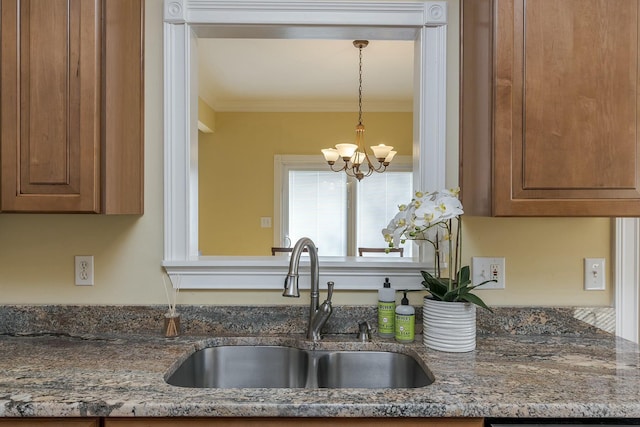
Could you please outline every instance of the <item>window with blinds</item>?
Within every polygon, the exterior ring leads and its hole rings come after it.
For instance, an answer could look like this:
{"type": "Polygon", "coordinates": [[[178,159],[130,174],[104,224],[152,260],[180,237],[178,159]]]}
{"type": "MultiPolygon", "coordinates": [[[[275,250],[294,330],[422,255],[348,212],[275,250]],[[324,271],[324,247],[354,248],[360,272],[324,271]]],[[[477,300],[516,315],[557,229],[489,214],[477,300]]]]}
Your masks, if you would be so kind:
{"type": "MultiPolygon", "coordinates": [[[[302,237],[310,237],[316,244],[321,256],[357,256],[357,247],[387,247],[381,231],[398,211],[398,205],[410,202],[412,194],[412,171],[387,172],[370,176],[359,182],[346,176],[346,174],[327,171],[325,164],[321,170],[297,170],[293,167],[288,169],[287,178],[287,191],[283,193],[282,204],[282,212],[286,214],[281,232],[282,241],[288,241],[292,244],[302,237]]],[[[406,245],[404,256],[411,257],[411,245],[406,245]]],[[[383,253],[372,256],[391,256],[383,253]]]]}

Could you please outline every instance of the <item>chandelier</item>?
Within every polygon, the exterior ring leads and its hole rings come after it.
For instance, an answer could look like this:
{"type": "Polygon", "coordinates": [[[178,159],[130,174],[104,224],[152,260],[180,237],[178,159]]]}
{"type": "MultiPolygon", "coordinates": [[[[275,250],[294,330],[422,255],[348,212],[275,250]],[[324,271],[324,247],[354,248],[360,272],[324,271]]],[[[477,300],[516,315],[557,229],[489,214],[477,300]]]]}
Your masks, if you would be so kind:
{"type": "Polygon", "coordinates": [[[366,40],[356,40],[352,43],[359,51],[359,76],[358,99],[358,123],[355,130],[356,136],[354,144],[346,143],[335,144],[335,148],[329,148],[321,150],[327,163],[334,172],[339,172],[343,171],[349,176],[354,177],[359,181],[375,172],[383,173],[397,152],[393,151],[393,147],[382,144],[370,147],[378,163],[377,167],[373,164],[364,148],[364,136],[365,128],[362,122],[362,50],[370,43],[366,40]],[[341,168],[336,168],[336,161],[342,157],[343,163],[341,168]]]}

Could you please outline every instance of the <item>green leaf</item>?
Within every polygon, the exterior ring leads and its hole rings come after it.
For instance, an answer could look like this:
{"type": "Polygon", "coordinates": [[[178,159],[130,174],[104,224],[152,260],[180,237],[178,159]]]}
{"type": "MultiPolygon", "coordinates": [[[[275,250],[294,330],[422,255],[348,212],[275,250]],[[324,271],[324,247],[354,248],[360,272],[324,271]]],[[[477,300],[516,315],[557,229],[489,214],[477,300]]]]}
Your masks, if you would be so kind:
{"type": "Polygon", "coordinates": [[[487,280],[476,285],[469,286],[468,289],[471,290],[472,290],[490,282],[497,282],[497,280],[493,279],[489,280],[487,280]]]}
{"type": "Polygon", "coordinates": [[[425,280],[435,280],[439,281],[440,280],[427,271],[421,271],[421,274],[425,280]]]}
{"type": "Polygon", "coordinates": [[[468,293],[461,296],[461,299],[479,306],[493,313],[492,309],[487,306],[482,299],[477,296],[473,294],[468,293]]]}
{"type": "Polygon", "coordinates": [[[444,295],[444,299],[447,301],[457,301],[460,295],[465,293],[466,284],[462,286],[456,287],[453,289],[449,291],[444,295]]]}
{"type": "Polygon", "coordinates": [[[439,279],[435,277],[427,271],[420,271],[424,279],[422,284],[430,293],[432,298],[439,301],[456,302],[468,302],[479,306],[493,313],[493,312],[484,302],[481,298],[471,293],[472,290],[487,283],[496,280],[488,280],[476,285],[471,285],[469,266],[463,266],[456,276],[456,281],[453,282],[454,288],[450,290],[448,288],[448,278],[439,279]]]}
{"type": "Polygon", "coordinates": [[[439,282],[433,282],[429,283],[425,281],[426,282],[422,282],[425,287],[436,299],[443,300],[444,297],[447,292],[447,288],[446,286],[439,282]]]}
{"type": "Polygon", "coordinates": [[[469,266],[463,266],[460,270],[457,275],[457,280],[459,285],[463,285],[467,284],[471,282],[470,277],[470,271],[469,266]]]}
{"type": "Polygon", "coordinates": [[[421,273],[426,282],[430,284],[433,283],[446,286],[446,282],[441,279],[439,279],[429,273],[430,272],[425,271],[421,271],[421,273]]]}
{"type": "Polygon", "coordinates": [[[422,283],[425,288],[438,300],[442,300],[442,298],[447,292],[447,286],[441,280],[436,278],[429,273],[425,271],[421,271],[422,276],[425,279],[422,283]]]}
{"type": "Polygon", "coordinates": [[[443,301],[452,302],[456,302],[459,300],[457,294],[451,292],[447,292],[442,298],[443,301]]]}

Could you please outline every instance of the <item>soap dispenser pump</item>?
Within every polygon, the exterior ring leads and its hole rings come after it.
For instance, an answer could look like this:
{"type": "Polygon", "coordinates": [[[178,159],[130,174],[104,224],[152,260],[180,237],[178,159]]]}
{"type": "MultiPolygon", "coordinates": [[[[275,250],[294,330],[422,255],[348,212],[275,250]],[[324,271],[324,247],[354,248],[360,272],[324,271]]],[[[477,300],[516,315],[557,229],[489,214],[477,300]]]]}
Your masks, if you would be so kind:
{"type": "Polygon", "coordinates": [[[383,287],[378,290],[378,336],[385,338],[393,338],[395,331],[394,323],[396,303],[395,302],[395,289],[391,289],[391,285],[389,278],[385,278],[385,282],[383,283],[383,287]]]}
{"type": "Polygon", "coordinates": [[[401,343],[406,343],[413,342],[415,338],[415,309],[409,303],[407,296],[407,291],[403,291],[404,295],[401,301],[401,305],[396,308],[395,315],[395,340],[401,343]]]}

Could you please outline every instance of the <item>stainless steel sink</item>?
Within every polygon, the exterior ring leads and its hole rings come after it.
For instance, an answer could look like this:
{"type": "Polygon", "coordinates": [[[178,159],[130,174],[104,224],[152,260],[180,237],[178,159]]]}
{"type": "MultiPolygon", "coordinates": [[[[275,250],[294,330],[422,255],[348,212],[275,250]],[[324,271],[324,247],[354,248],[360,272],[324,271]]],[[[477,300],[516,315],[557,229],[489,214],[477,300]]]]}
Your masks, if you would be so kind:
{"type": "Polygon", "coordinates": [[[309,357],[305,351],[293,348],[278,346],[221,346],[208,348],[197,351],[187,358],[167,380],[169,384],[185,387],[206,388],[297,388],[305,387],[307,380],[308,365],[309,357]]]}
{"type": "Polygon", "coordinates": [[[238,346],[212,347],[197,351],[189,356],[166,380],[171,385],[196,388],[389,388],[411,388],[427,386],[435,380],[432,373],[411,356],[393,352],[371,351],[311,351],[282,346],[238,346]]]}
{"type": "Polygon", "coordinates": [[[433,376],[429,376],[416,360],[408,355],[390,352],[379,352],[337,351],[321,356],[318,360],[317,379],[319,388],[411,388],[427,386],[433,382],[433,376]]]}

